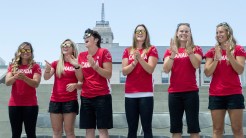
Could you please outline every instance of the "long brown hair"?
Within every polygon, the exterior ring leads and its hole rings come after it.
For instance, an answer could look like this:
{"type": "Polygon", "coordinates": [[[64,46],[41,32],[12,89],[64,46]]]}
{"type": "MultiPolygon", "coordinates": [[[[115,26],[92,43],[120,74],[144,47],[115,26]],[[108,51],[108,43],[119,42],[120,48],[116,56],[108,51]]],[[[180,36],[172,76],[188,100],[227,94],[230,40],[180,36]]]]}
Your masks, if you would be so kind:
{"type": "Polygon", "coordinates": [[[144,28],[146,32],[146,37],[142,46],[145,51],[146,54],[151,46],[150,39],[150,37],[149,32],[147,28],[144,24],[140,24],[136,26],[134,30],[133,37],[133,42],[131,50],[131,52],[135,50],[136,50],[137,46],[136,32],[137,28],[141,26],[144,27],[144,28]]]}

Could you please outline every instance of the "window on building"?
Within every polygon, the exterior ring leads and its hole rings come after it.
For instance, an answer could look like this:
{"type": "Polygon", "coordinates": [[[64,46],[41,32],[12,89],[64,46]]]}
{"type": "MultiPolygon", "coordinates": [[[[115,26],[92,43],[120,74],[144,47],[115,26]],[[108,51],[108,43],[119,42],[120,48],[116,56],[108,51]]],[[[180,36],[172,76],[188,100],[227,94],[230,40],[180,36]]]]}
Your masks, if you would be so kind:
{"type": "Polygon", "coordinates": [[[126,81],[126,76],[123,75],[122,71],[120,71],[120,78],[119,76],[120,80],[120,83],[125,83],[126,81]]]}
{"type": "Polygon", "coordinates": [[[161,74],[161,79],[162,83],[167,84],[171,83],[170,82],[170,74],[171,73],[167,74],[163,72],[161,74]]]}

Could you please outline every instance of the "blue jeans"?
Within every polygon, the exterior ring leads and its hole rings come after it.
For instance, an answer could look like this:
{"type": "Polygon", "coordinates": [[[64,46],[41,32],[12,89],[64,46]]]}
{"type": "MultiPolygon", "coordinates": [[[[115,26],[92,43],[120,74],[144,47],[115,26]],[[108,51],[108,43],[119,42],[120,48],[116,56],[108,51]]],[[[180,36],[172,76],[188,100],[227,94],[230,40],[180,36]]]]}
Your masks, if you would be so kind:
{"type": "Polygon", "coordinates": [[[153,108],[154,104],[153,101],[153,97],[132,98],[127,98],[126,96],[125,101],[125,108],[128,125],[128,138],[136,138],[137,136],[137,131],[138,127],[139,117],[140,115],[141,121],[141,122],[144,134],[144,138],[151,138],[153,137],[152,130],[152,122],[153,108]]]}

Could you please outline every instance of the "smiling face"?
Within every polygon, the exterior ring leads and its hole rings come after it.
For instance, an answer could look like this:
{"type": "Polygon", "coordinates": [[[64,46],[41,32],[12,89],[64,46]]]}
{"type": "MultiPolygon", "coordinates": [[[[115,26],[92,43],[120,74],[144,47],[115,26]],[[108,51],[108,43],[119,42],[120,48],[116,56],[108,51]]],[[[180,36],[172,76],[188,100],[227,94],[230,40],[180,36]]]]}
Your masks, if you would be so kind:
{"type": "Polygon", "coordinates": [[[22,60],[27,60],[31,58],[32,56],[32,50],[30,46],[28,45],[24,45],[23,47],[19,49],[19,52],[22,54],[20,56],[22,60]]]}
{"type": "Polygon", "coordinates": [[[71,41],[65,41],[61,46],[62,54],[67,55],[72,55],[74,50],[73,47],[73,45],[71,41]]]}
{"type": "Polygon", "coordinates": [[[179,41],[182,42],[187,42],[189,38],[190,36],[191,38],[191,33],[190,28],[186,25],[180,25],[176,33],[176,35],[179,41]]]}
{"type": "Polygon", "coordinates": [[[224,28],[226,27],[220,26],[218,28],[217,26],[216,33],[216,40],[220,43],[222,44],[226,42],[227,41],[229,36],[228,37],[229,32],[224,28]]]}
{"type": "Polygon", "coordinates": [[[142,26],[138,26],[135,31],[135,37],[138,42],[144,42],[146,38],[146,31],[144,27],[142,26]]]}
{"type": "Polygon", "coordinates": [[[84,37],[85,46],[88,48],[98,45],[97,44],[98,39],[93,37],[91,34],[90,36],[89,36],[85,38],[84,37]]]}

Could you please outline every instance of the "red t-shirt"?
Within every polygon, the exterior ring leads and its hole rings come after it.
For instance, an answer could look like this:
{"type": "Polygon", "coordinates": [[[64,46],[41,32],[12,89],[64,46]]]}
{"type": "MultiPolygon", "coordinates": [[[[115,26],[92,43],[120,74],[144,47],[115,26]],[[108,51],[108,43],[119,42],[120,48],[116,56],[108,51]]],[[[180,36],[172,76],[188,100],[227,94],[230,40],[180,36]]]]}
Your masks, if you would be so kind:
{"type": "MultiPolygon", "coordinates": [[[[144,70],[140,63],[137,63],[136,67],[132,70],[132,72],[127,75],[125,86],[125,93],[129,93],[144,92],[153,92],[153,83],[152,74],[150,74],[144,70]]],[[[151,56],[158,58],[158,54],[157,50],[155,46],[151,46],[145,55],[144,59],[147,63],[149,58],[151,56]]],[[[130,49],[132,48],[126,48],[124,51],[122,58],[122,59],[127,58],[128,60],[128,64],[130,64],[134,61],[133,56],[134,55],[130,53],[130,49]]],[[[144,50],[142,49],[140,49],[140,54],[142,54],[144,50]]]]}
{"type": "MultiPolygon", "coordinates": [[[[241,83],[239,77],[239,76],[236,72],[232,67],[228,60],[227,62],[226,50],[222,50],[222,57],[220,61],[218,63],[214,72],[212,76],[212,79],[210,85],[209,91],[209,95],[214,96],[223,96],[237,94],[242,94],[242,90],[241,83]]],[[[234,51],[234,56],[241,56],[246,57],[246,53],[243,47],[238,45],[236,45],[234,51]]],[[[211,48],[205,55],[206,58],[214,58],[215,53],[215,49],[213,48],[211,48]]]]}
{"type": "Polygon", "coordinates": [[[78,81],[75,74],[75,70],[73,66],[68,62],[64,62],[64,72],[65,73],[61,74],[61,78],[58,77],[56,73],[56,70],[58,61],[54,61],[52,64],[52,69],[53,67],[55,71],[54,74],[54,80],[53,91],[52,89],[50,100],[54,102],[65,102],[75,100],[77,100],[77,89],[76,89],[72,92],[65,91],[68,84],[73,83],[78,83],[78,81]]]}
{"type": "MultiPolygon", "coordinates": [[[[188,55],[187,54],[185,50],[185,48],[178,48],[178,53],[174,58],[173,66],[172,67],[171,71],[170,84],[168,90],[169,93],[185,92],[190,91],[194,91],[198,90],[198,87],[196,81],[196,69],[193,67],[188,55]]],[[[198,46],[195,46],[195,48],[194,53],[197,54],[201,55],[203,57],[202,49],[198,46]]],[[[170,49],[167,49],[164,55],[164,58],[171,55],[171,53],[170,49]]]]}
{"type": "MultiPolygon", "coordinates": [[[[82,65],[83,81],[82,85],[82,89],[81,96],[89,98],[110,94],[111,90],[110,84],[108,79],[105,78],[100,75],[90,66],[88,61],[87,59],[88,51],[84,51],[86,52],[81,52],[78,57],[78,63],[82,65]]],[[[96,53],[92,56],[96,62],[101,68],[103,67],[103,63],[108,62],[112,62],[112,57],[110,53],[107,49],[101,48],[99,48],[96,53]]]]}
{"type": "MultiPolygon", "coordinates": [[[[17,79],[13,84],[12,86],[11,95],[9,101],[9,106],[34,106],[38,105],[36,93],[36,89],[35,88],[30,86],[26,83],[24,81],[20,80],[17,79]]],[[[20,65],[18,71],[23,73],[29,78],[33,79],[34,74],[37,73],[41,75],[41,69],[39,65],[37,64],[33,64],[33,67],[29,69],[29,65],[20,65]]],[[[12,68],[12,66],[11,64],[8,68],[8,73],[11,72],[12,68]]]]}

